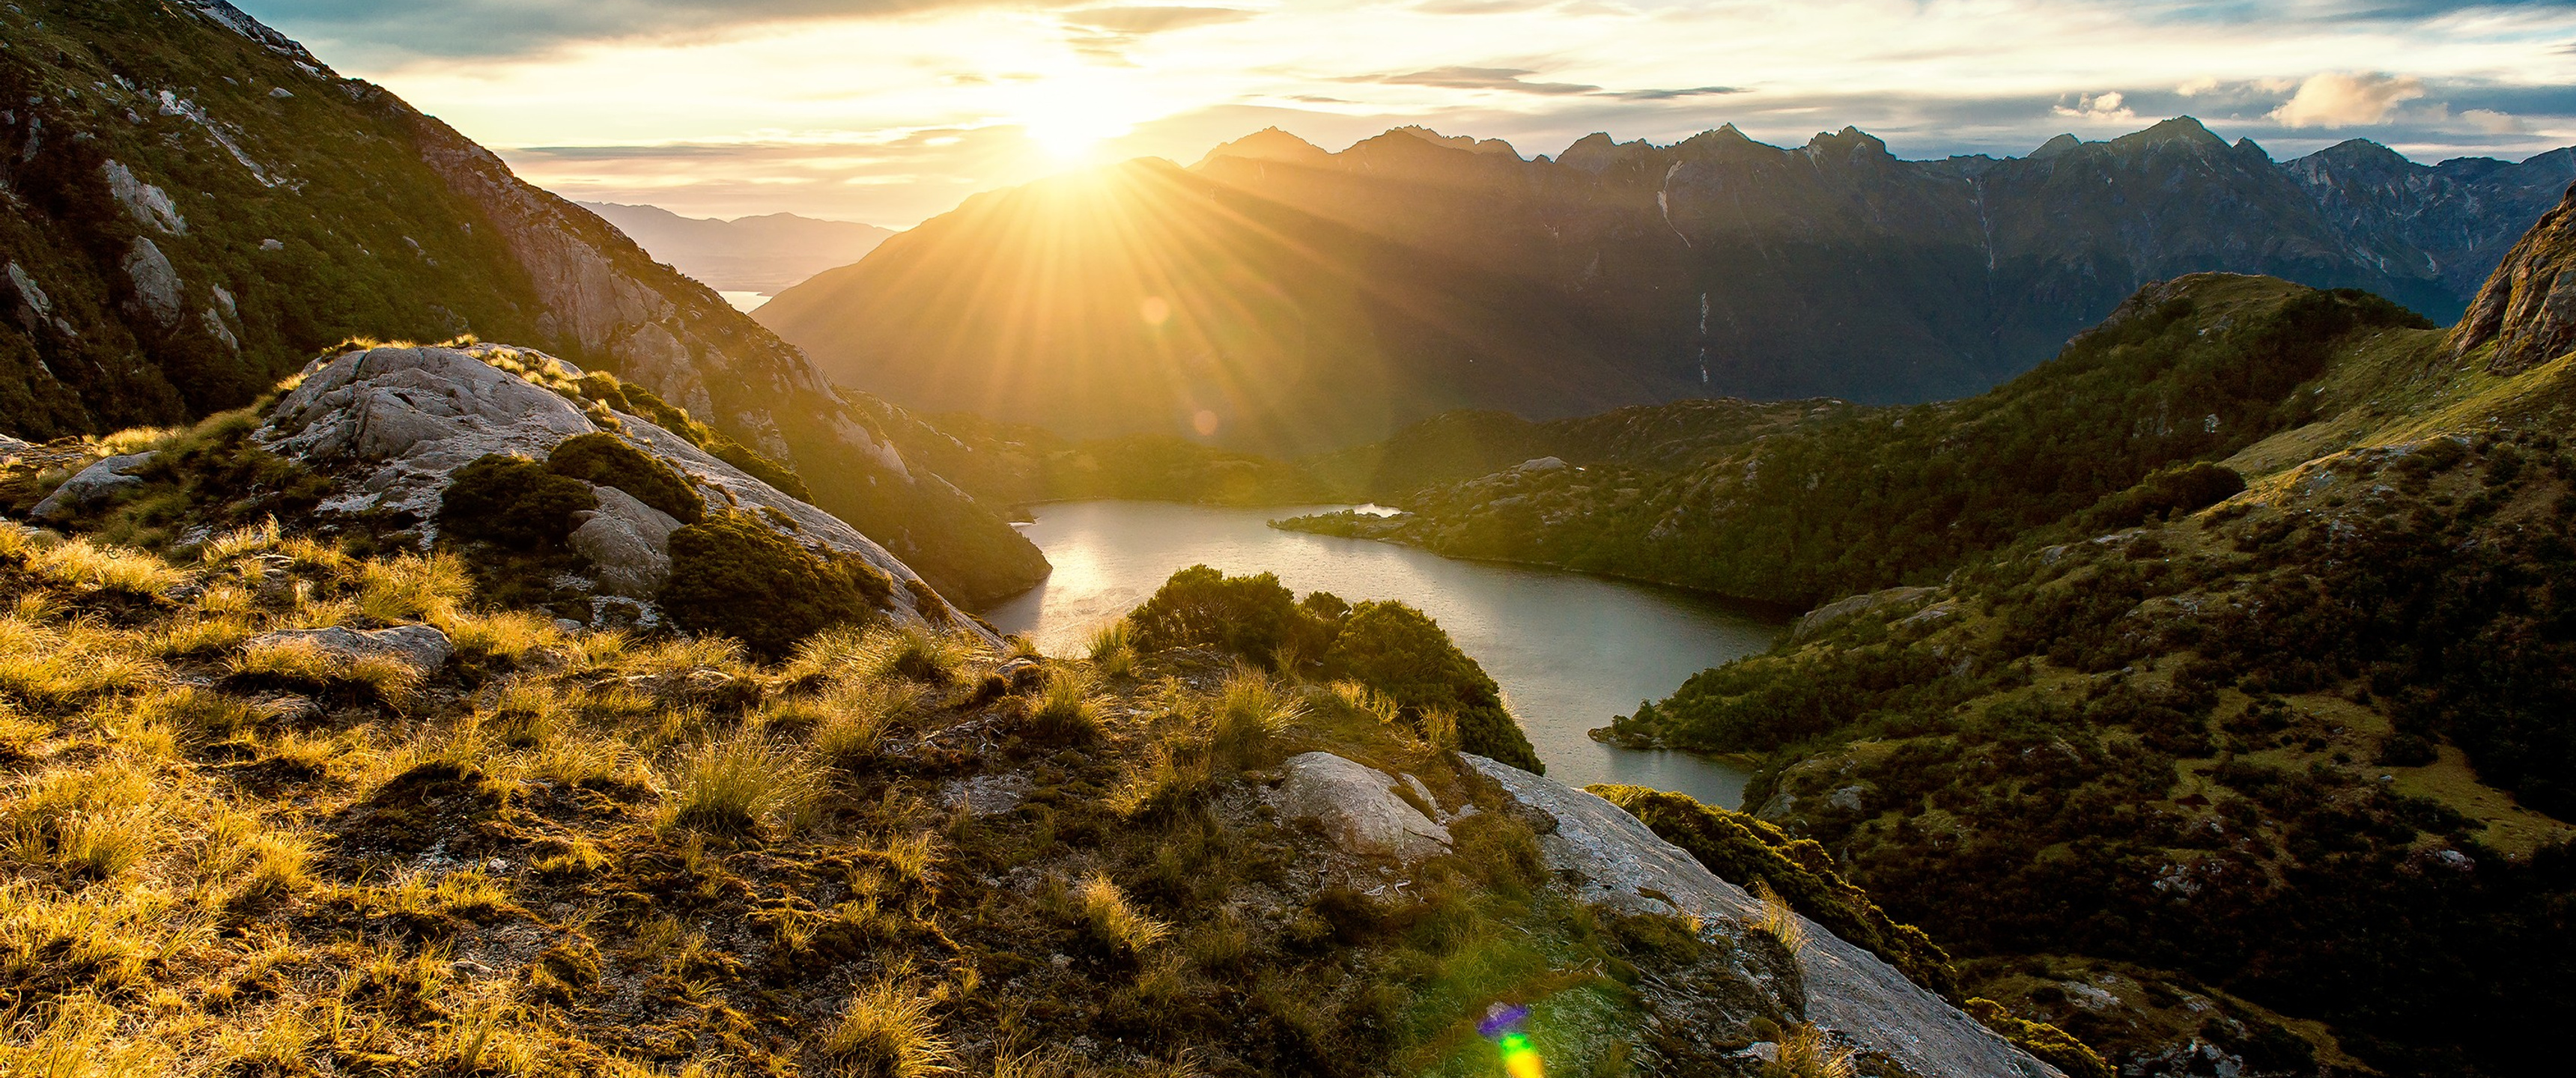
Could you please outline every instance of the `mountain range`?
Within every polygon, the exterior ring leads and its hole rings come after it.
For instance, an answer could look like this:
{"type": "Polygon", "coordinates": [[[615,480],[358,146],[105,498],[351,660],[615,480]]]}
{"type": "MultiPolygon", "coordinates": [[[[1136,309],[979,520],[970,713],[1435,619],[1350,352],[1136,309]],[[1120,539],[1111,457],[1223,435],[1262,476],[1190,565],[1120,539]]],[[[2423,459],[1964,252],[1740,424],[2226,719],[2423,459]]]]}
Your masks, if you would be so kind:
{"type": "Polygon", "coordinates": [[[855,262],[893,234],[893,230],[862,223],[811,218],[789,213],[774,213],[730,219],[687,218],[657,206],[591,202],[575,202],[615,226],[656,258],[719,291],[773,294],[822,271],[855,262]]]}
{"type": "Polygon", "coordinates": [[[1217,148],[1190,168],[1145,159],[978,196],[849,265],[784,292],[757,315],[836,378],[931,412],[967,410],[1081,437],[1159,430],[1272,452],[1307,452],[1382,438],[1409,422],[1455,408],[1495,408],[1538,420],[1693,397],[1911,402],[1974,394],[2032,366],[2146,283],[2205,270],[2264,273],[2314,286],[2366,288],[2440,321],[2455,317],[2512,240],[2576,177],[2576,154],[2561,149],[2517,163],[2468,158],[2424,166],[2360,139],[2283,164],[2248,140],[2230,145],[2187,116],[2103,143],[2060,136],[2023,158],[1897,159],[1879,139],[1848,127],[1793,149],[1762,145],[1727,126],[1666,147],[1589,135],[1553,157],[1523,158],[1507,144],[1398,128],[1334,154],[1272,129],[1217,148]]]}
{"type": "Polygon", "coordinates": [[[1045,559],[998,516],[935,475],[911,467],[865,395],[833,385],[801,352],[734,310],[711,289],[662,265],[600,217],[516,178],[498,157],[374,84],[338,76],[301,46],[219,0],[161,4],[67,5],[13,9],[0,63],[0,359],[0,429],[32,440],[183,421],[250,403],[316,355],[352,338],[440,341],[472,336],[524,344],[636,384],[721,431],[720,455],[849,521],[963,604],[1020,591],[1045,576],[1045,559]]]}

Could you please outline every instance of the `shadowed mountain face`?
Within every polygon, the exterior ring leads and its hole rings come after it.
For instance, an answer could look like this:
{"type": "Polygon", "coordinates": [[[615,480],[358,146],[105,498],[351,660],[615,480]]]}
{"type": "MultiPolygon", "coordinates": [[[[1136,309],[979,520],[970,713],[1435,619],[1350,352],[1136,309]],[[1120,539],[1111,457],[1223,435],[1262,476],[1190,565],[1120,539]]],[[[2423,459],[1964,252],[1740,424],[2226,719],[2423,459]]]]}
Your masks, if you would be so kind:
{"type": "Polygon", "coordinates": [[[863,396],[833,386],[801,352],[735,311],[707,287],[671,271],[599,217],[517,179],[496,156],[378,87],[334,74],[303,48],[219,0],[161,4],[18,3],[0,14],[0,283],[0,432],[37,439],[183,421],[246,404],[322,350],[351,337],[436,341],[466,335],[522,342],[643,387],[720,430],[729,461],[797,473],[816,504],[860,528],[961,603],[1012,593],[1044,577],[1044,558],[997,516],[928,471],[913,469],[863,396]]]}
{"type": "Polygon", "coordinates": [[[2473,159],[2422,167],[2360,142],[2280,165],[2249,141],[2229,145],[2187,117],[2103,144],[2061,137],[2022,159],[1897,160],[1878,139],[1849,128],[1793,150],[1753,143],[1729,126],[1666,148],[1590,135],[1554,159],[1522,160],[1506,146],[1400,129],[1332,154],[1273,130],[1227,145],[1188,170],[1149,160],[982,196],[848,266],[784,293],[759,315],[838,378],[913,405],[1043,424],[1075,436],[1198,428],[1227,443],[1288,452],[1373,436],[1450,407],[1496,408],[1539,419],[1696,396],[1917,401],[1970,395],[2030,367],[2147,282],[2210,269],[2269,274],[2316,286],[2368,288],[2441,320],[2455,317],[2509,244],[2576,173],[2564,150],[2518,164],[2473,159]]]}

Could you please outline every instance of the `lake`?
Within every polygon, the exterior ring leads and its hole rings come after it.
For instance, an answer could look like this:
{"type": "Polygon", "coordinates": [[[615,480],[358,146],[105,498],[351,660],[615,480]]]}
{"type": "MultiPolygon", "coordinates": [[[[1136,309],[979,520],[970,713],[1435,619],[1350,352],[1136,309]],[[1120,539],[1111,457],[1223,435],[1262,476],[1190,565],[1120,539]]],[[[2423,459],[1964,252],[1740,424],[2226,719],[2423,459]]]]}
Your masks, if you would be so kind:
{"type": "Polygon", "coordinates": [[[1552,777],[1575,785],[1615,781],[1686,793],[1708,804],[1738,808],[1747,776],[1741,768],[1687,753],[1623,749],[1592,741],[1585,733],[1649,699],[1662,699],[1698,670],[1768,649],[1786,627],[1778,618],[1687,592],[1550,570],[1448,559],[1408,546],[1274,530],[1266,521],[1349,506],[1236,509],[1149,502],[1097,501],[1042,505],[1023,530],[1055,567],[1047,583],[978,613],[1006,632],[1029,634],[1049,655],[1083,654],[1091,632],[1146,600],[1174,571],[1201,562],[1233,575],[1270,571],[1295,592],[1328,591],[1350,601],[1400,599],[1430,614],[1498,683],[1552,777]]]}

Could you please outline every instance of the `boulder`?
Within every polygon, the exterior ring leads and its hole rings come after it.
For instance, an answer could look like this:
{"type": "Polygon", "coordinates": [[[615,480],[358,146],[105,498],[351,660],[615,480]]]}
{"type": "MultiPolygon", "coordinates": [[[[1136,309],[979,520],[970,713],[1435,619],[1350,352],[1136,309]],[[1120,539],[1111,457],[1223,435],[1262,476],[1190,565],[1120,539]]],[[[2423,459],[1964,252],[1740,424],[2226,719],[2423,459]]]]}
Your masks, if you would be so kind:
{"type": "Polygon", "coordinates": [[[67,518],[77,511],[101,504],[118,492],[141,487],[144,480],[130,473],[151,461],[157,454],[148,452],[108,457],[88,466],[67,480],[30,510],[30,517],[43,522],[67,518]]]}
{"type": "Polygon", "coordinates": [[[1398,780],[1381,771],[1329,753],[1315,751],[1292,757],[1284,763],[1285,780],[1269,794],[1270,802],[1284,819],[1314,821],[1343,849],[1359,854],[1389,856],[1410,862],[1446,851],[1452,842],[1449,832],[1395,792],[1398,780]]]}
{"type": "Polygon", "coordinates": [[[1793,626],[1791,641],[1803,641],[1848,618],[1866,612],[1918,602],[1933,591],[1927,587],[1897,587],[1848,597],[1817,607],[1801,616],[1793,626]]]}
{"type": "MultiPolygon", "coordinates": [[[[1463,755],[1471,766],[1500,785],[1518,813],[1544,818],[1555,826],[1539,828],[1542,861],[1581,901],[1624,910],[1676,914],[1748,932],[1763,914],[1763,904],[1746,890],[1715,875],[1685,851],[1661,839],[1637,819],[1598,796],[1481,756],[1463,755]]],[[[1861,1050],[1883,1054],[1924,1078],[2063,1078],[2062,1073],[2018,1048],[1869,952],[1801,916],[1806,938],[1797,955],[1804,978],[1807,1018],[1861,1050]]]]}
{"type": "Polygon", "coordinates": [[[151,319],[165,329],[176,326],[182,310],[181,281],[172,263],[153,241],[144,237],[135,237],[121,265],[132,286],[136,302],[151,319]]]}
{"type": "Polygon", "coordinates": [[[598,592],[638,599],[652,599],[668,581],[671,567],[668,539],[682,525],[675,517],[646,505],[619,488],[593,486],[599,508],[573,514],[581,522],[569,538],[574,549],[594,562],[598,592]]]}
{"type": "Polygon", "coordinates": [[[448,635],[431,625],[413,624],[359,632],[342,627],[267,632],[251,638],[246,647],[272,646],[306,640],[325,652],[350,660],[373,656],[391,657],[425,674],[441,668],[455,652],[448,635]]]}

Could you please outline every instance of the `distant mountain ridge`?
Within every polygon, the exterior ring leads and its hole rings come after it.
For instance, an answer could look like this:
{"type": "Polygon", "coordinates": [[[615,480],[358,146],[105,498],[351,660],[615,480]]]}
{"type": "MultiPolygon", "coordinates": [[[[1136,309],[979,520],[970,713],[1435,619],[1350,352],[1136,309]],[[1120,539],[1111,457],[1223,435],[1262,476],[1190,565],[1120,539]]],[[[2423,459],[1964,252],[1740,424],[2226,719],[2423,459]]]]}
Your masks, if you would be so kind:
{"type": "Polygon", "coordinates": [[[591,202],[575,202],[618,227],[654,257],[718,290],[776,293],[819,272],[857,261],[895,231],[872,224],[813,218],[790,213],[776,213],[728,219],[686,217],[658,206],[591,202]]]}
{"type": "Polygon", "coordinates": [[[1522,159],[1506,145],[1400,128],[1333,154],[1272,129],[1218,148],[1189,169],[1147,160],[978,196],[860,261],[785,292],[759,316],[838,379],[932,411],[971,410],[1080,437],[1213,426],[1217,442],[1294,453],[1368,440],[1443,410],[1486,407],[1541,419],[1700,396],[1907,402],[1971,395],[2029,368],[2146,283],[2202,271],[2259,272],[2315,286],[2369,289],[2442,321],[2455,317],[2513,240],[2576,176],[2576,154],[2558,150],[2518,163],[2469,158],[2422,166],[2360,140],[2281,164],[2248,139],[2231,145],[2186,116],[2104,143],[2059,136],[2024,158],[1897,159],[1879,139],[1849,127],[1792,149],[1758,144],[1728,125],[1667,147],[1587,135],[1554,158],[1522,159]],[[1149,325],[1136,313],[1152,298],[1165,316],[1149,325]]]}

